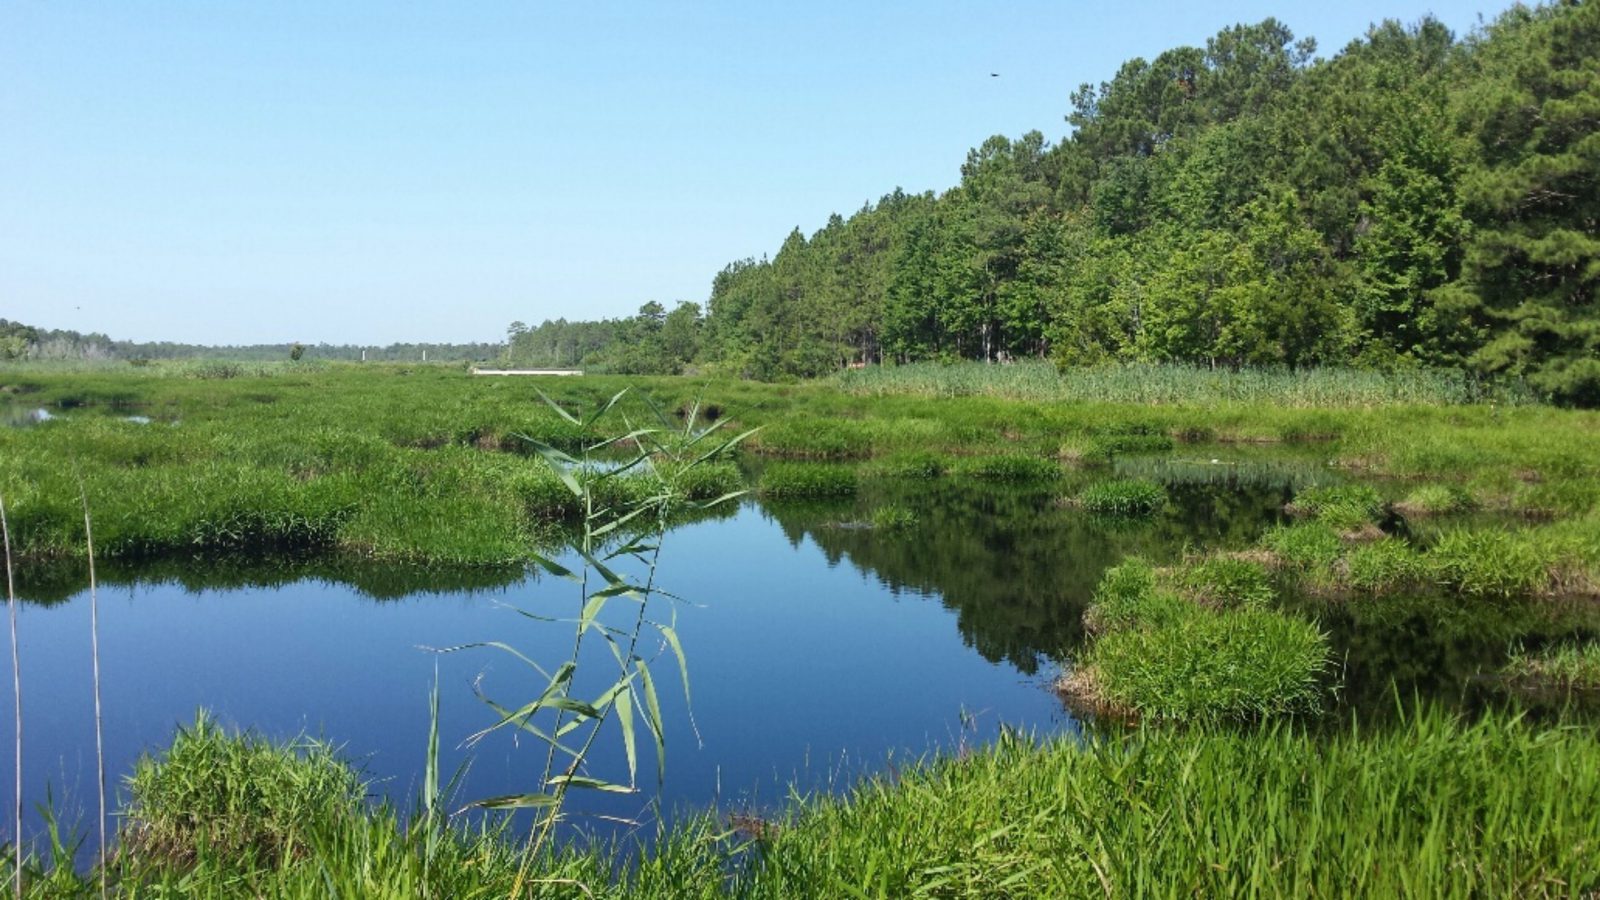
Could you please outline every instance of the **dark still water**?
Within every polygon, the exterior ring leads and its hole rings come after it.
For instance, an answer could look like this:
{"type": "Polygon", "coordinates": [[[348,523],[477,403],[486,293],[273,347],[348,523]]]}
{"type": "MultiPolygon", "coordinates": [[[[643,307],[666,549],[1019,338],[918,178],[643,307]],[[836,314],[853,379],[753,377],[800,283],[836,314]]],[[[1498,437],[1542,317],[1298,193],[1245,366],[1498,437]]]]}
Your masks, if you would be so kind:
{"type": "MultiPolygon", "coordinates": [[[[652,601],[652,618],[675,617],[689,663],[693,719],[671,654],[648,642],[666,725],[665,782],[657,791],[653,746],[640,727],[638,795],[578,796],[576,810],[646,820],[659,809],[761,809],[779,805],[789,788],[827,789],[900,760],[992,739],[1002,725],[1045,733],[1072,732],[1078,725],[1049,688],[1059,660],[1080,641],[1079,616],[1103,570],[1131,552],[1168,560],[1190,547],[1244,546],[1277,518],[1288,486],[1173,484],[1174,504],[1154,521],[1120,527],[1056,505],[1052,490],[946,484],[897,486],[841,504],[759,505],[752,500],[722,516],[674,529],[664,540],[658,584],[690,602],[652,601]],[[891,502],[915,512],[917,524],[892,531],[863,527],[873,507],[891,502]]],[[[100,595],[107,765],[114,792],[142,752],[158,750],[203,706],[224,723],[282,739],[304,732],[335,741],[375,779],[373,789],[409,808],[420,783],[428,725],[428,692],[438,665],[446,774],[470,754],[472,764],[459,800],[534,790],[544,748],[498,735],[468,750],[460,742],[495,719],[473,687],[511,706],[532,700],[543,679],[509,655],[485,648],[440,655],[421,648],[501,640],[551,669],[567,658],[573,626],[521,617],[506,605],[551,618],[577,615],[576,586],[559,578],[510,573],[427,576],[389,570],[342,572],[314,562],[168,563],[120,572],[108,562],[100,595]]],[[[81,586],[35,583],[20,615],[25,721],[26,801],[51,799],[62,819],[92,831],[94,792],[88,598],[81,586]]],[[[601,640],[590,638],[579,670],[580,695],[598,694],[617,671],[601,640]]],[[[614,781],[627,780],[621,739],[612,722],[596,745],[589,774],[614,781]]]]}

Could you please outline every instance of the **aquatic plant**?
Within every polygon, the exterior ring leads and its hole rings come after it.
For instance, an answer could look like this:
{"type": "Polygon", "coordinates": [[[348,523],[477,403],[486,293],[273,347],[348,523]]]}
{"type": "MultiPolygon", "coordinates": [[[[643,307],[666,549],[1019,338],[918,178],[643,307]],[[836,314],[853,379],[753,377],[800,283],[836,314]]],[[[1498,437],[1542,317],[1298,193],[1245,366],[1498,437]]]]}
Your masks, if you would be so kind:
{"type": "Polygon", "coordinates": [[[1282,370],[1256,368],[1236,370],[1175,364],[1138,364],[1058,370],[1046,362],[1021,361],[1004,367],[977,363],[919,363],[844,371],[833,379],[843,391],[869,396],[910,395],[941,397],[984,396],[1046,401],[1163,404],[1268,403],[1292,407],[1362,407],[1377,404],[1462,404],[1498,399],[1502,402],[1531,402],[1531,396],[1517,385],[1489,386],[1458,372],[1436,369],[1419,369],[1390,372],[1333,368],[1282,370]]]}
{"type": "Polygon", "coordinates": [[[916,514],[906,507],[894,504],[889,504],[875,508],[871,516],[871,524],[874,529],[888,532],[905,530],[914,527],[918,521],[916,514]]]}
{"type": "Polygon", "coordinates": [[[1498,530],[1452,529],[1441,536],[1427,555],[1427,562],[1435,577],[1448,586],[1470,596],[1508,598],[1539,593],[1550,585],[1552,560],[1544,547],[1523,533],[1498,530]]]}
{"type": "Polygon", "coordinates": [[[1363,522],[1377,520],[1383,514],[1383,499],[1374,487],[1361,484],[1342,484],[1338,485],[1310,487],[1298,493],[1286,508],[1290,513],[1328,519],[1337,529],[1353,520],[1363,522]]]}
{"type": "Polygon", "coordinates": [[[1030,455],[1010,453],[962,458],[953,463],[949,470],[951,475],[986,480],[1009,481],[1044,481],[1056,479],[1062,475],[1058,464],[1052,460],[1030,455]]]}
{"type": "MultiPolygon", "coordinates": [[[[624,417],[624,429],[593,439],[576,457],[526,434],[521,438],[550,465],[582,510],[581,526],[567,548],[580,560],[576,571],[541,553],[533,557],[546,571],[577,586],[570,656],[558,665],[544,666],[499,640],[446,649],[445,653],[480,647],[501,652],[527,667],[543,687],[529,700],[507,702],[482,692],[481,699],[496,713],[495,721],[468,739],[473,744],[500,730],[518,734],[544,746],[543,762],[533,770],[533,789],[516,794],[478,799],[471,806],[490,810],[534,809],[538,815],[512,895],[518,897],[529,877],[526,866],[550,840],[572,789],[627,794],[637,791],[637,717],[654,746],[657,779],[664,777],[666,732],[651,666],[669,651],[676,664],[687,702],[690,690],[687,661],[675,628],[676,616],[651,618],[651,601],[663,595],[655,576],[672,512],[687,503],[685,485],[705,490],[691,475],[696,468],[724,460],[753,430],[725,439],[718,433],[725,420],[700,428],[697,404],[678,429],[659,405],[649,404],[658,426],[637,427],[624,417]],[[597,777],[586,770],[592,747],[609,720],[616,719],[626,759],[626,776],[597,777]],[[609,683],[590,694],[579,673],[585,639],[603,641],[617,667],[609,683]],[[640,495],[637,486],[618,492],[616,485],[637,472],[650,476],[639,484],[660,486],[640,495]],[[630,456],[613,466],[596,466],[595,454],[631,450],[630,456]],[[647,633],[659,641],[656,650],[647,649],[647,633]],[[606,611],[618,606],[625,610],[620,618],[606,611]]],[[[544,396],[547,406],[587,434],[603,427],[625,392],[616,394],[582,418],[544,396]]],[[[438,794],[437,734],[430,739],[425,798],[438,794]]],[[[741,494],[742,490],[698,502],[701,507],[711,507],[741,494]]]]}
{"type": "Polygon", "coordinates": [[[1477,505],[1471,494],[1460,486],[1441,484],[1427,484],[1414,489],[1401,501],[1395,504],[1396,511],[1408,516],[1448,514],[1465,512],[1474,509],[1477,505]]]}
{"type": "Polygon", "coordinates": [[[1159,589],[1155,568],[1143,559],[1131,558],[1106,571],[1095,589],[1092,604],[1084,611],[1083,620],[1086,629],[1093,634],[1124,628],[1159,628],[1170,624],[1193,611],[1188,602],[1169,591],[1159,589]]]}
{"type": "Polygon", "coordinates": [[[1260,562],[1227,555],[1216,555],[1180,566],[1174,576],[1174,581],[1185,596],[1205,606],[1220,609],[1243,607],[1264,608],[1272,602],[1276,594],[1270,574],[1260,562]]]}
{"type": "Polygon", "coordinates": [[[1590,691],[1600,690],[1600,642],[1590,641],[1585,642],[1565,641],[1531,652],[1519,645],[1513,649],[1500,675],[1517,686],[1533,688],[1553,688],[1590,691]]]}
{"type": "Polygon", "coordinates": [[[810,497],[848,496],[857,491],[857,478],[855,469],[847,466],[819,463],[772,463],[764,468],[757,489],[762,496],[778,499],[810,497]]]}
{"type": "Polygon", "coordinates": [[[1084,508],[1097,513],[1130,516],[1150,515],[1161,509],[1167,502],[1167,493],[1160,484],[1142,479],[1117,479],[1093,483],[1078,495],[1078,501],[1084,508]]]}
{"type": "Polygon", "coordinates": [[[942,759],[867,782],[845,797],[816,796],[778,822],[777,835],[729,894],[741,897],[935,896],[1009,898],[1119,896],[1564,896],[1600,881],[1600,821],[1600,749],[1587,728],[1543,728],[1513,715],[1492,712],[1470,723],[1429,708],[1383,730],[1349,726],[1325,734],[1281,722],[1247,727],[1143,728],[1034,742],[1015,736],[961,759],[942,759]]]}
{"type": "Polygon", "coordinates": [[[272,868],[311,851],[311,835],[319,829],[346,827],[360,815],[365,786],[358,774],[342,761],[330,744],[304,737],[279,745],[250,733],[230,734],[202,709],[191,726],[179,728],[170,746],[156,755],[142,757],[127,780],[129,803],[121,836],[123,854],[180,869],[205,858],[228,859],[235,866],[272,868]]]}
{"type": "Polygon", "coordinates": [[[1350,553],[1346,562],[1346,579],[1351,587],[1370,593],[1381,593],[1409,587],[1419,587],[1430,580],[1431,573],[1428,559],[1404,541],[1397,538],[1385,538],[1354,548],[1350,553]]]}
{"type": "Polygon", "coordinates": [[[1187,599],[1167,588],[1160,573],[1139,559],[1111,568],[1102,579],[1083,621],[1095,636],[1058,685],[1069,698],[1099,712],[1185,720],[1251,719],[1319,709],[1328,661],[1327,638],[1312,624],[1260,607],[1272,597],[1265,570],[1241,560],[1223,560],[1193,576],[1181,571],[1170,579],[1195,599],[1187,599]]]}

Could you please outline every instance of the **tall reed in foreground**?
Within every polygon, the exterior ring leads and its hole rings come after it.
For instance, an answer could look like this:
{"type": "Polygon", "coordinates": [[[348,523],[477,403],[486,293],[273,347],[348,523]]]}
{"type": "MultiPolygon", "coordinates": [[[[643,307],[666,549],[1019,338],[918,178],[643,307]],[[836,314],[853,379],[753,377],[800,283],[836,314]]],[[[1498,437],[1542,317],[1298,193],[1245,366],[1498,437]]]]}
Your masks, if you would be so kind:
{"type": "Polygon", "coordinates": [[[14,895],[19,900],[23,897],[22,870],[23,866],[22,827],[22,702],[18,640],[17,617],[9,525],[6,515],[4,497],[0,495],[0,541],[4,547],[7,590],[7,601],[10,629],[14,694],[15,771],[13,819],[15,850],[14,866],[15,870],[14,895]]]}
{"type": "MultiPolygon", "coordinates": [[[[676,600],[656,586],[657,567],[670,516],[683,507],[708,508],[744,493],[738,490],[704,501],[687,500],[693,469],[724,457],[752,431],[721,441],[714,439],[721,422],[700,428],[697,402],[680,429],[659,406],[645,398],[658,426],[637,428],[624,415],[622,432],[585,441],[575,456],[527,435],[520,436],[561,480],[582,511],[581,524],[568,549],[582,561],[575,571],[548,557],[535,555],[535,560],[546,572],[577,584],[577,612],[569,657],[551,672],[502,641],[473,644],[507,653],[537,672],[546,684],[536,697],[519,705],[507,705],[482,695],[499,719],[469,739],[474,742],[497,730],[510,729],[530,735],[546,747],[534,791],[476,801],[474,808],[539,811],[511,894],[518,897],[531,879],[528,868],[546,847],[572,789],[628,794],[636,791],[637,744],[636,713],[654,744],[658,779],[664,777],[665,729],[648,653],[642,651],[642,640],[652,631],[661,639],[655,657],[670,650],[678,667],[686,700],[690,697],[687,664],[675,627],[676,615],[662,622],[648,617],[649,601],[658,594],[676,600]],[[602,639],[618,668],[613,681],[590,700],[579,695],[576,683],[585,639],[602,639]],[[601,729],[614,716],[619,726],[627,765],[626,781],[587,774],[587,760],[601,729]],[[605,619],[604,612],[613,599],[637,605],[620,625],[605,619]],[[648,490],[617,489],[623,479],[641,479],[648,490]],[[636,575],[617,570],[621,562],[638,566],[636,575]]],[[[583,435],[591,435],[624,397],[623,390],[582,419],[544,396],[545,403],[583,435]]],[[[437,790],[436,748],[430,746],[429,790],[437,790]]]]}
{"type": "Polygon", "coordinates": [[[96,780],[98,807],[98,825],[97,866],[102,900],[108,895],[106,861],[108,852],[107,829],[106,771],[104,749],[99,642],[97,585],[92,525],[87,496],[80,477],[79,491],[84,517],[85,540],[88,559],[91,653],[95,728],[96,780]]]}

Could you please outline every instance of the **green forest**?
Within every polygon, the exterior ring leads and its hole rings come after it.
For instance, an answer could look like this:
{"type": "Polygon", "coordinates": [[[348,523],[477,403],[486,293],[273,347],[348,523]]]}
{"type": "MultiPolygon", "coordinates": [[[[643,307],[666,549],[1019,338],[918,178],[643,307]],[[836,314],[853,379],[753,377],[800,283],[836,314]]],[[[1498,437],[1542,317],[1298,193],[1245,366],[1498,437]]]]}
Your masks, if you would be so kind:
{"type": "MultiPolygon", "coordinates": [[[[764,380],[810,378],[861,364],[1049,358],[1061,366],[1171,362],[1211,367],[1445,368],[1517,383],[1558,404],[1600,407],[1600,3],[1590,0],[1511,9],[1462,37],[1432,18],[1410,25],[1387,20],[1327,59],[1276,19],[1224,29],[1206,42],[1127,62],[1108,80],[1071,91],[1067,138],[1051,144],[1041,132],[990,137],[966,155],[959,184],[939,194],[894,191],[848,215],[834,214],[812,235],[792,230],[773,257],[734,261],[715,274],[706,303],[644,304],[635,317],[510,325],[504,343],[311,347],[310,358],[376,359],[487,360],[628,374],[710,373],[764,380]]],[[[217,356],[282,359],[291,344],[223,348],[121,342],[0,322],[0,358],[217,356]]]]}
{"type": "Polygon", "coordinates": [[[1339,365],[1371,368],[1446,367],[1521,381],[1558,403],[1595,406],[1600,394],[1600,4],[1586,2],[1514,8],[1463,38],[1431,19],[1409,26],[1389,20],[1327,59],[1276,20],[1224,29],[1204,44],[1128,61],[1108,80],[1071,93],[1070,137],[1052,145],[1040,132],[990,138],[967,154],[958,185],[940,194],[893,192],[847,216],[836,214],[809,237],[796,228],[773,257],[735,261],[716,274],[703,318],[692,303],[668,313],[656,303],[627,320],[513,325],[508,354],[517,361],[668,373],[689,366],[762,380],[817,376],[854,364],[1046,356],[1064,366],[1169,361],[1220,367],[1339,365]]]}

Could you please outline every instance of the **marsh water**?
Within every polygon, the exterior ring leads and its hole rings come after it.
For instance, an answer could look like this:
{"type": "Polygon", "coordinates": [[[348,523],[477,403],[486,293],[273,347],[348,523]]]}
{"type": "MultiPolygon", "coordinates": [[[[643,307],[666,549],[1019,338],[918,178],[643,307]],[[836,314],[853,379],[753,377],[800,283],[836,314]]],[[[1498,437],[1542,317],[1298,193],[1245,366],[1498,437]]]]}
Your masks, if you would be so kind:
{"type": "MultiPolygon", "coordinates": [[[[1291,465],[1248,476],[1223,462],[1151,463],[1140,473],[1166,481],[1173,502],[1152,520],[1118,523],[1057,504],[1059,488],[936,481],[886,484],[844,502],[763,504],[751,499],[665,535],[658,581],[684,601],[657,600],[653,618],[673,617],[687,655],[691,702],[687,702],[671,654],[651,646],[666,726],[665,778],[658,787],[650,742],[641,740],[637,794],[581,798],[579,824],[612,831],[617,819],[648,821],[682,810],[766,810],[798,792],[835,789],[864,773],[889,771],[908,760],[988,742],[1003,727],[1044,735],[1075,733],[1081,725],[1050,685],[1081,640],[1080,616],[1104,570],[1131,553],[1166,562],[1196,550],[1247,546],[1277,521],[1300,476],[1291,465]],[[912,510],[916,524],[892,530],[869,528],[871,510],[887,502],[912,510]]],[[[438,672],[445,772],[470,761],[458,801],[534,790],[544,748],[505,735],[464,747],[467,738],[495,720],[478,693],[521,704],[535,696],[543,680],[507,654],[484,648],[441,654],[429,649],[500,640],[552,666],[570,652],[573,626],[519,616],[514,609],[554,618],[577,615],[574,585],[520,570],[448,572],[338,566],[325,559],[171,560],[125,568],[106,560],[99,597],[108,768],[115,791],[141,753],[160,749],[203,707],[224,723],[280,740],[304,733],[334,741],[365,770],[373,791],[409,808],[419,790],[429,724],[428,694],[438,672]]],[[[38,569],[25,575],[20,625],[25,722],[26,801],[52,803],[58,817],[89,829],[95,804],[88,595],[78,573],[38,569]]],[[[1441,633],[1426,609],[1397,608],[1374,621],[1328,610],[1318,617],[1334,637],[1349,700],[1384,703],[1395,675],[1412,689],[1450,696],[1480,666],[1505,651],[1507,635],[1484,633],[1470,622],[1441,633]]],[[[596,745],[591,774],[626,781],[622,743],[613,728],[596,745]]],[[[609,682],[608,658],[594,646],[584,662],[609,682]]]]}

